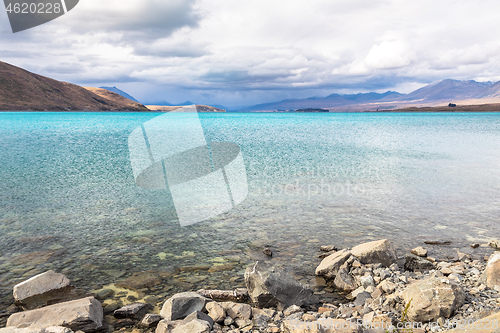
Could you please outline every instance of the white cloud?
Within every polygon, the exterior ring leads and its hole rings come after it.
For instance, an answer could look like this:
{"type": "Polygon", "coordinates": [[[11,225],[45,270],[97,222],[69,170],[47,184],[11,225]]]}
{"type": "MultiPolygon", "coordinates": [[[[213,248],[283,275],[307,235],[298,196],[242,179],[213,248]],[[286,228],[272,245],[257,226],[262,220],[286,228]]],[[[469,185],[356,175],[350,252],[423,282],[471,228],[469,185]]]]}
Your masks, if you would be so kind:
{"type": "Polygon", "coordinates": [[[137,0],[117,1],[82,0],[70,13],[48,24],[13,35],[4,22],[0,26],[0,56],[3,60],[52,77],[73,82],[99,85],[103,82],[128,85],[137,91],[138,99],[156,99],[155,94],[177,94],[168,100],[182,100],[200,98],[200,102],[244,104],[255,103],[294,96],[327,94],[344,88],[351,91],[408,89],[429,82],[446,78],[495,80],[500,77],[499,47],[500,37],[496,32],[500,2],[491,0],[469,2],[458,0],[431,1],[389,0],[313,0],[309,1],[259,0],[248,1],[238,0],[137,0]]]}

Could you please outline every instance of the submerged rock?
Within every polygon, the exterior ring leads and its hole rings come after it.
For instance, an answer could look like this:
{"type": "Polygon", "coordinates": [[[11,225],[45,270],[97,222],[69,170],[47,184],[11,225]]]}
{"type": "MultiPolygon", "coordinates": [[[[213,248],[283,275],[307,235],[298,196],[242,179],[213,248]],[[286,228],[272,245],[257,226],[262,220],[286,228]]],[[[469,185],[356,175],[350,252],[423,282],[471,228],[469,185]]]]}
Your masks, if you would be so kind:
{"type": "Polygon", "coordinates": [[[119,281],[116,285],[127,289],[136,290],[145,288],[149,288],[161,284],[162,280],[158,272],[141,272],[140,273],[136,273],[124,280],[119,281]]]}

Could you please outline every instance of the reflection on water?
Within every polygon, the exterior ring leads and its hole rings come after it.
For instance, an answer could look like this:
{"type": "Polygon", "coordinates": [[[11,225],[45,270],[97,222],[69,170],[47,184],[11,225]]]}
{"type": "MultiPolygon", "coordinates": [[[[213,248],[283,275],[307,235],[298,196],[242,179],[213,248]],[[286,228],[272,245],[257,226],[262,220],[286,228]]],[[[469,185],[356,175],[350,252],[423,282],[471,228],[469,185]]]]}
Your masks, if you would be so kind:
{"type": "Polygon", "coordinates": [[[411,246],[428,237],[461,239],[465,242],[487,240],[497,235],[500,209],[500,114],[200,114],[208,142],[233,142],[240,146],[248,177],[249,193],[245,201],[229,212],[195,225],[180,228],[170,193],[166,191],[152,191],[136,186],[129,158],[127,139],[133,129],[159,114],[119,113],[0,113],[0,292],[7,305],[13,283],[48,269],[64,272],[78,286],[97,289],[144,271],[163,272],[163,286],[153,292],[162,296],[181,290],[213,287],[230,288],[243,285],[242,271],[250,261],[263,258],[262,246],[272,245],[274,254],[273,261],[284,264],[305,282],[311,282],[318,246],[326,244],[349,246],[371,239],[389,238],[399,247],[411,246]],[[181,267],[180,271],[172,272],[172,267],[181,267]]]}

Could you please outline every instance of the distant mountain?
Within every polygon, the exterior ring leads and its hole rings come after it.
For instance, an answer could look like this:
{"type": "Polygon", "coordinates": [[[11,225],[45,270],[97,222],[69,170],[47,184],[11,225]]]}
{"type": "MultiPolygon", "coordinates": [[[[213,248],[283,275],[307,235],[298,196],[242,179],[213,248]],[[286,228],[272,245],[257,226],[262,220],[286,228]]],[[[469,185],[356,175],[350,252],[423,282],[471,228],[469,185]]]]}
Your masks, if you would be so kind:
{"type": "Polygon", "coordinates": [[[332,94],[324,98],[314,97],[303,99],[289,99],[278,102],[261,104],[244,108],[237,111],[260,111],[283,110],[292,110],[312,108],[320,108],[331,109],[340,107],[345,108],[356,104],[374,102],[387,98],[396,99],[403,95],[393,91],[388,91],[381,94],[372,92],[368,93],[350,94],[346,95],[332,94]]]}
{"type": "Polygon", "coordinates": [[[435,82],[414,91],[408,94],[402,94],[392,91],[388,91],[382,94],[373,92],[369,93],[351,94],[342,95],[340,94],[332,94],[324,98],[316,97],[301,99],[288,99],[277,102],[255,105],[237,111],[292,111],[300,109],[317,108],[327,109],[331,111],[369,111],[406,108],[446,106],[450,103],[462,105],[479,105],[500,103],[500,81],[495,83],[489,82],[477,82],[472,80],[464,81],[447,79],[441,81],[435,82]]]}
{"type": "Polygon", "coordinates": [[[475,99],[484,97],[488,95],[488,92],[492,85],[491,82],[484,83],[471,80],[465,81],[447,79],[438,82],[432,83],[413,92],[404,96],[403,100],[439,101],[461,100],[474,98],[475,99]]]}
{"type": "Polygon", "coordinates": [[[127,93],[119,89],[115,86],[111,87],[103,87],[105,86],[99,88],[104,89],[105,89],[112,92],[116,93],[128,99],[136,102],[139,103],[139,101],[127,93]]]}
{"type": "Polygon", "coordinates": [[[59,81],[35,74],[4,62],[0,62],[0,110],[9,111],[150,111],[144,106],[136,102],[125,98],[115,93],[99,88],[86,88],[69,83],[59,81]]]}

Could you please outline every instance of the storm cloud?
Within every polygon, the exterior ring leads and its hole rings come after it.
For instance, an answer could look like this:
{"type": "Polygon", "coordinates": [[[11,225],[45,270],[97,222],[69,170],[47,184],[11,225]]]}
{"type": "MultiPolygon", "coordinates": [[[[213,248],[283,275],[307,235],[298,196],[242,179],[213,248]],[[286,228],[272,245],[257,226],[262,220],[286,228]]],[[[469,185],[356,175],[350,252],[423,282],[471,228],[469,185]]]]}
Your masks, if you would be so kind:
{"type": "Polygon", "coordinates": [[[234,106],[267,102],[294,97],[325,96],[332,93],[347,93],[394,90],[408,92],[431,82],[447,78],[500,81],[500,37],[497,33],[499,1],[468,2],[457,0],[430,1],[388,0],[313,0],[309,1],[257,0],[174,0],[170,1],[150,0],[107,1],[83,0],[71,12],[50,23],[12,35],[5,11],[0,14],[0,60],[61,80],[88,85],[116,85],[144,103],[163,101],[178,103],[188,100],[200,103],[234,106]]]}

